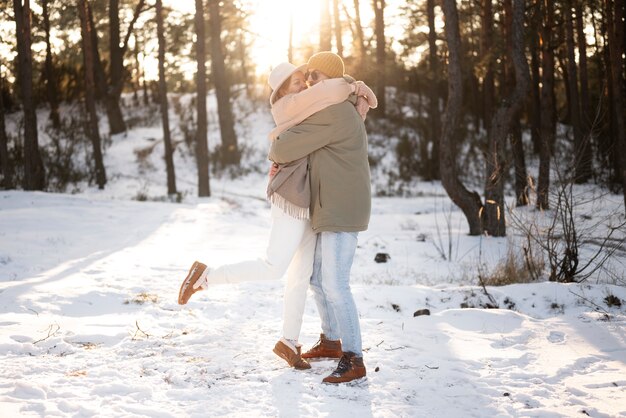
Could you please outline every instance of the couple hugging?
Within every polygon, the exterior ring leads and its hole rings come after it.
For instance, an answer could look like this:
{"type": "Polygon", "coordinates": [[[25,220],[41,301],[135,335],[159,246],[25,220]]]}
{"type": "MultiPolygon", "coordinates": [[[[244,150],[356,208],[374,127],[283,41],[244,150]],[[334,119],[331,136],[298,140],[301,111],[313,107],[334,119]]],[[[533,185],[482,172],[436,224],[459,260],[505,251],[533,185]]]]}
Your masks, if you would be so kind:
{"type": "Polygon", "coordinates": [[[265,258],[211,268],[199,262],[194,262],[180,288],[178,303],[185,304],[193,294],[214,284],[262,280],[276,280],[287,274],[284,296],[283,323],[283,336],[275,345],[274,352],[295,369],[310,369],[309,359],[324,358],[339,358],[336,370],[322,380],[326,383],[348,382],[365,376],[358,312],[350,288],[350,272],[357,244],[357,232],[367,230],[370,215],[371,195],[367,140],[364,122],[367,111],[377,106],[376,97],[366,85],[344,74],[344,64],[341,57],[331,52],[321,52],[312,56],[307,64],[297,67],[290,63],[282,63],[274,68],[269,77],[271,110],[276,126],[268,135],[271,142],[269,157],[273,162],[267,192],[271,205],[272,226],[265,258]],[[311,285],[320,317],[322,333],[317,344],[303,354],[298,343],[307,291],[311,285]]]}

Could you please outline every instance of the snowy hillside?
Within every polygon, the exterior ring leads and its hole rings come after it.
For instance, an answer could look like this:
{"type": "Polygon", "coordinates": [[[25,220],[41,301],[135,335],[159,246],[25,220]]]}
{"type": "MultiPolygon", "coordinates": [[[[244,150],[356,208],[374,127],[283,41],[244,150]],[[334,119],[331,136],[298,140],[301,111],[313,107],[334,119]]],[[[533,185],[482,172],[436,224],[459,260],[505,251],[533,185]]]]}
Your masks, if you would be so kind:
{"type": "MultiPolygon", "coordinates": [[[[290,370],[271,350],[280,336],[283,282],[216,286],[194,297],[186,307],[175,303],[179,285],[194,259],[213,265],[262,256],[270,229],[269,208],[264,198],[266,174],[254,169],[242,177],[216,176],[211,179],[212,198],[195,198],[195,162],[180,146],[175,159],[181,203],[161,201],[166,192],[160,128],[134,127],[127,136],[114,136],[104,155],[110,181],[104,192],[91,188],[74,195],[10,191],[0,195],[0,417],[40,416],[173,417],[185,416],[378,417],[519,417],[626,416],[626,289],[619,261],[611,270],[623,281],[595,280],[568,285],[545,282],[487,288],[499,309],[482,309],[491,302],[476,279],[480,269],[491,267],[508,252],[510,240],[466,236],[467,225],[438,184],[420,184],[419,198],[374,198],[370,229],[360,235],[351,282],[361,317],[367,380],[354,384],[330,386],[319,383],[336,365],[331,361],[314,362],[311,371],[290,370]],[[378,253],[390,254],[386,264],[373,261],[378,253]],[[430,315],[413,316],[419,309],[429,309],[430,315]]],[[[238,127],[251,167],[263,167],[270,119],[265,108],[258,108],[238,127]]],[[[306,349],[316,342],[320,330],[315,304],[308,298],[301,341],[306,349]]],[[[602,201],[606,212],[620,211],[620,197],[602,201]]],[[[215,122],[209,135],[215,139],[215,122]]]]}

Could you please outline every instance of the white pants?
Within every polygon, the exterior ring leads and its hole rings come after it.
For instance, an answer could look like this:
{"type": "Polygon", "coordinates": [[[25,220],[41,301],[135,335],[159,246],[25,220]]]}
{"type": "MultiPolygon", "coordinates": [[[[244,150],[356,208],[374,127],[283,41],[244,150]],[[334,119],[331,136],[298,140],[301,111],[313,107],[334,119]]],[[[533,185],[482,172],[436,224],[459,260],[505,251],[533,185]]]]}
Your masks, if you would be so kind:
{"type": "Polygon", "coordinates": [[[207,284],[236,283],[250,281],[279,280],[287,271],[287,279],[284,296],[283,319],[283,337],[297,341],[300,332],[307,291],[312,273],[316,239],[316,235],[311,228],[310,221],[296,219],[286,214],[279,208],[272,206],[271,212],[272,220],[272,226],[265,259],[248,260],[211,269],[207,276],[207,284]]]}

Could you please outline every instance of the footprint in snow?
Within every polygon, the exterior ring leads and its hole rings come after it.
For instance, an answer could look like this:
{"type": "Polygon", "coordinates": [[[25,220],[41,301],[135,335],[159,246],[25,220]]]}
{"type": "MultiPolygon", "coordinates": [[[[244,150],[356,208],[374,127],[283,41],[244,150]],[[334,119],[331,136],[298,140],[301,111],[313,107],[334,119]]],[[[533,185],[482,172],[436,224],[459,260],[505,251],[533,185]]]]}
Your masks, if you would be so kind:
{"type": "Polygon", "coordinates": [[[556,343],[560,343],[564,342],[565,338],[565,334],[561,332],[555,331],[551,331],[547,338],[549,342],[556,343]]]}

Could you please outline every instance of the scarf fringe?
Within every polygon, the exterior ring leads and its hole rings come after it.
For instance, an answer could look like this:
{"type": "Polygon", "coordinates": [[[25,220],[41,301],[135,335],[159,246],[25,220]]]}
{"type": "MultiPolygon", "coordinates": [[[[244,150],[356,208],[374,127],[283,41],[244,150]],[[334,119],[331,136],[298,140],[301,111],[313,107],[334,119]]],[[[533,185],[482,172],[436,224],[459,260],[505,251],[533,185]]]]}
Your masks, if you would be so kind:
{"type": "Polygon", "coordinates": [[[269,197],[270,202],[282,210],[288,215],[296,219],[302,220],[309,219],[309,209],[307,206],[306,208],[298,206],[287,200],[282,196],[275,192],[269,197]]]}

